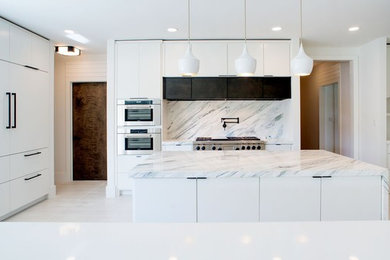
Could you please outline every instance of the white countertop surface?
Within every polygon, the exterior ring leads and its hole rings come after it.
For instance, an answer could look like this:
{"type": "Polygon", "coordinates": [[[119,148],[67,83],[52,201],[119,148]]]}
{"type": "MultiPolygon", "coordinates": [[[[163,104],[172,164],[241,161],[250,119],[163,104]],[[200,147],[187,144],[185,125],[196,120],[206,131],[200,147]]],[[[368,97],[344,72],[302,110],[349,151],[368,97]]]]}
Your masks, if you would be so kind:
{"type": "Polygon", "coordinates": [[[388,177],[388,170],[384,168],[352,159],[347,157],[321,150],[304,150],[300,151],[186,151],[172,152],[164,151],[153,154],[138,165],[133,168],[130,174],[135,178],[181,178],[192,177],[225,178],[260,177],[318,176],[383,176],[387,181],[388,177]]]}
{"type": "Polygon", "coordinates": [[[98,260],[102,259],[129,260],[252,260],[384,260],[390,259],[390,222],[369,222],[304,222],[256,223],[182,224],[147,224],[113,223],[0,223],[0,259],[5,260],[35,259],[44,260],[98,260]]]}

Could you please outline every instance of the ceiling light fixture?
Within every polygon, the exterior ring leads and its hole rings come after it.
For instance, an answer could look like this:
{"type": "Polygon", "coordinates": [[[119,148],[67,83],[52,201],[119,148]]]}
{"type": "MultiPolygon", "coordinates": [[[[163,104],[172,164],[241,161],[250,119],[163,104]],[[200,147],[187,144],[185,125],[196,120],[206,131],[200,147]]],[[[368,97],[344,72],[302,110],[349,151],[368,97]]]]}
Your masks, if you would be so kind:
{"type": "Polygon", "coordinates": [[[168,28],[167,31],[170,32],[177,32],[178,29],[171,27],[173,28],[168,28]]]}
{"type": "Polygon", "coordinates": [[[351,27],[348,29],[350,32],[354,32],[359,30],[360,28],[358,26],[355,26],[351,27]]]}
{"type": "Polygon", "coordinates": [[[191,19],[190,15],[191,11],[190,9],[191,7],[190,0],[187,1],[188,5],[188,45],[187,49],[183,58],[179,59],[178,63],[179,71],[182,76],[190,76],[188,77],[194,76],[198,73],[200,61],[192,54],[192,48],[190,39],[191,37],[191,33],[190,28],[191,30],[190,23],[191,19]]]}
{"type": "Polygon", "coordinates": [[[299,38],[300,43],[300,47],[298,53],[295,57],[291,62],[291,71],[293,75],[298,76],[306,76],[311,74],[313,67],[313,59],[306,54],[303,47],[302,40],[302,0],[300,0],[300,40],[299,38]]]}
{"type": "Polygon", "coordinates": [[[62,55],[69,56],[79,56],[81,54],[81,50],[73,46],[56,46],[55,48],[55,52],[62,55]]]}
{"type": "Polygon", "coordinates": [[[282,27],[278,26],[274,27],[273,26],[272,31],[281,31],[282,29],[282,27]]]}
{"type": "Polygon", "coordinates": [[[89,40],[87,38],[80,34],[75,33],[73,34],[68,34],[65,36],[71,39],[80,43],[85,44],[89,42],[89,40]]]}
{"type": "Polygon", "coordinates": [[[63,31],[67,34],[74,34],[74,32],[75,31],[71,30],[68,29],[63,31]]]}
{"type": "Polygon", "coordinates": [[[244,33],[245,39],[244,48],[242,53],[240,57],[238,57],[235,61],[235,67],[237,75],[238,76],[253,76],[256,69],[256,59],[250,56],[250,55],[247,50],[247,40],[246,13],[247,13],[246,6],[246,0],[244,0],[244,33]]]}

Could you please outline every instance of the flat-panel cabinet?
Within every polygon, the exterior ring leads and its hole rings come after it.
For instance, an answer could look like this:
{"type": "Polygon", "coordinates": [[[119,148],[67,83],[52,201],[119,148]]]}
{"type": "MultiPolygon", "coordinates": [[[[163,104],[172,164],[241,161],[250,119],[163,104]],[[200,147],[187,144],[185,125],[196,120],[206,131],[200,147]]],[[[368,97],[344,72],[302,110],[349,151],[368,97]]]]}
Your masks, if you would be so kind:
{"type": "Polygon", "coordinates": [[[200,66],[198,76],[212,76],[227,75],[227,43],[225,42],[201,41],[197,41],[192,43],[192,48],[194,56],[200,60],[200,66]]]}
{"type": "Polygon", "coordinates": [[[163,79],[163,97],[164,99],[173,100],[191,100],[192,94],[192,79],[190,78],[172,78],[168,77],[163,79]]]}
{"type": "Polygon", "coordinates": [[[133,218],[134,222],[196,222],[196,180],[182,179],[134,179],[133,218]]]}
{"type": "Polygon", "coordinates": [[[382,207],[381,203],[382,191],[382,182],[380,176],[368,176],[366,177],[340,177],[324,178],[322,179],[321,202],[321,220],[326,221],[353,220],[381,220],[382,216],[382,207]]]}
{"type": "Polygon", "coordinates": [[[270,41],[268,42],[264,42],[264,76],[290,76],[290,41],[270,41]]]}
{"type": "Polygon", "coordinates": [[[291,98],[291,78],[289,77],[265,77],[267,78],[263,78],[262,82],[263,88],[263,98],[266,99],[272,100],[277,99],[286,99],[291,98]]]}
{"type": "Polygon", "coordinates": [[[205,77],[197,77],[192,79],[192,99],[195,100],[214,100],[226,99],[227,93],[227,78],[221,78],[215,77],[211,78],[205,77]]]}
{"type": "Polygon", "coordinates": [[[8,23],[7,22],[0,19],[0,59],[5,60],[9,60],[9,53],[10,49],[9,42],[9,27],[10,27],[8,23]]]}
{"type": "Polygon", "coordinates": [[[31,38],[30,33],[23,29],[19,27],[12,25],[10,25],[10,60],[13,62],[23,65],[30,65],[31,63],[31,38]]]}
{"type": "Polygon", "coordinates": [[[310,177],[294,177],[276,178],[273,177],[269,178],[260,178],[260,221],[320,221],[320,211],[321,179],[317,179],[310,177]]]}
{"type": "MultiPolygon", "coordinates": [[[[259,41],[247,41],[247,49],[249,53],[252,57],[256,59],[256,69],[254,75],[255,76],[263,76],[264,63],[263,62],[263,43],[259,41]]],[[[244,42],[228,42],[228,75],[237,75],[237,73],[235,67],[235,60],[241,56],[244,46],[244,42]]]]}
{"type": "Polygon", "coordinates": [[[10,186],[9,182],[5,182],[7,183],[0,183],[0,219],[1,221],[1,216],[6,215],[10,210],[10,195],[9,186],[10,186]]]}
{"type": "Polygon", "coordinates": [[[50,53],[50,45],[49,41],[40,37],[39,36],[30,34],[31,38],[31,65],[36,68],[40,70],[48,72],[49,71],[50,53]]]}
{"type": "Polygon", "coordinates": [[[117,98],[161,98],[161,41],[140,42],[134,41],[116,42],[116,72],[117,98]]]}
{"type": "Polygon", "coordinates": [[[259,221],[259,178],[228,178],[220,179],[216,179],[198,179],[198,222],[255,222],[259,221]]]}
{"type": "Polygon", "coordinates": [[[188,46],[188,42],[180,41],[166,41],[163,45],[163,75],[167,77],[176,77],[181,76],[178,67],[178,63],[179,59],[183,57],[186,51],[188,46]]]}
{"type": "Polygon", "coordinates": [[[4,157],[0,157],[0,184],[6,182],[10,180],[10,160],[9,156],[2,156],[4,157]]]}
{"type": "Polygon", "coordinates": [[[245,99],[258,99],[262,98],[263,94],[262,81],[260,78],[252,77],[231,77],[233,78],[228,78],[227,91],[227,95],[228,99],[236,99],[240,100],[245,99]]]}
{"type": "Polygon", "coordinates": [[[0,156],[6,155],[10,153],[10,136],[11,128],[10,130],[11,124],[10,120],[11,112],[11,89],[9,85],[9,63],[0,60],[0,119],[0,156]]]}

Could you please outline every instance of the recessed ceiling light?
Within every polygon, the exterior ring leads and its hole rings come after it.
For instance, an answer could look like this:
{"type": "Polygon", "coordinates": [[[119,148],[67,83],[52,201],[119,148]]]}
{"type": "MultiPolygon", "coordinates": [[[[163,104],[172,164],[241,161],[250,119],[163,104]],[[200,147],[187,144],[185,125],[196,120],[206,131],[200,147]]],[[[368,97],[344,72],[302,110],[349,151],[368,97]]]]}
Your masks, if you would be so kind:
{"type": "Polygon", "coordinates": [[[354,27],[350,27],[348,30],[351,32],[358,31],[360,28],[357,26],[352,26],[354,27]]]}
{"type": "Polygon", "coordinates": [[[177,30],[179,29],[175,28],[171,27],[173,28],[168,28],[167,31],[170,32],[177,32],[177,30]]]}
{"type": "Polygon", "coordinates": [[[282,29],[282,27],[278,26],[274,27],[273,26],[272,31],[281,31],[282,29]]]}
{"type": "Polygon", "coordinates": [[[63,31],[67,34],[74,34],[74,32],[75,31],[71,30],[68,29],[63,31]]]}
{"type": "Polygon", "coordinates": [[[360,260],[355,256],[351,256],[350,255],[349,260],[360,260]]]}
{"type": "Polygon", "coordinates": [[[71,39],[80,43],[81,43],[85,44],[89,42],[89,40],[85,37],[83,35],[77,34],[69,34],[65,36],[71,39]]]}

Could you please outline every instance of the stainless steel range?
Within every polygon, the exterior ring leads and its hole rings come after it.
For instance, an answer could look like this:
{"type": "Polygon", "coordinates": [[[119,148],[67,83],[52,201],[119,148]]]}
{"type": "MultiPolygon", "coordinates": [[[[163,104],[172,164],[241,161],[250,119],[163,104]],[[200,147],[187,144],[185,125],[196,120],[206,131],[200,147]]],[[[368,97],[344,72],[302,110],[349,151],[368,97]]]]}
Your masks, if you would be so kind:
{"type": "Polygon", "coordinates": [[[230,150],[265,150],[265,142],[256,137],[234,137],[218,138],[214,139],[210,137],[198,137],[194,143],[193,150],[202,151],[207,151],[230,150]]]}

